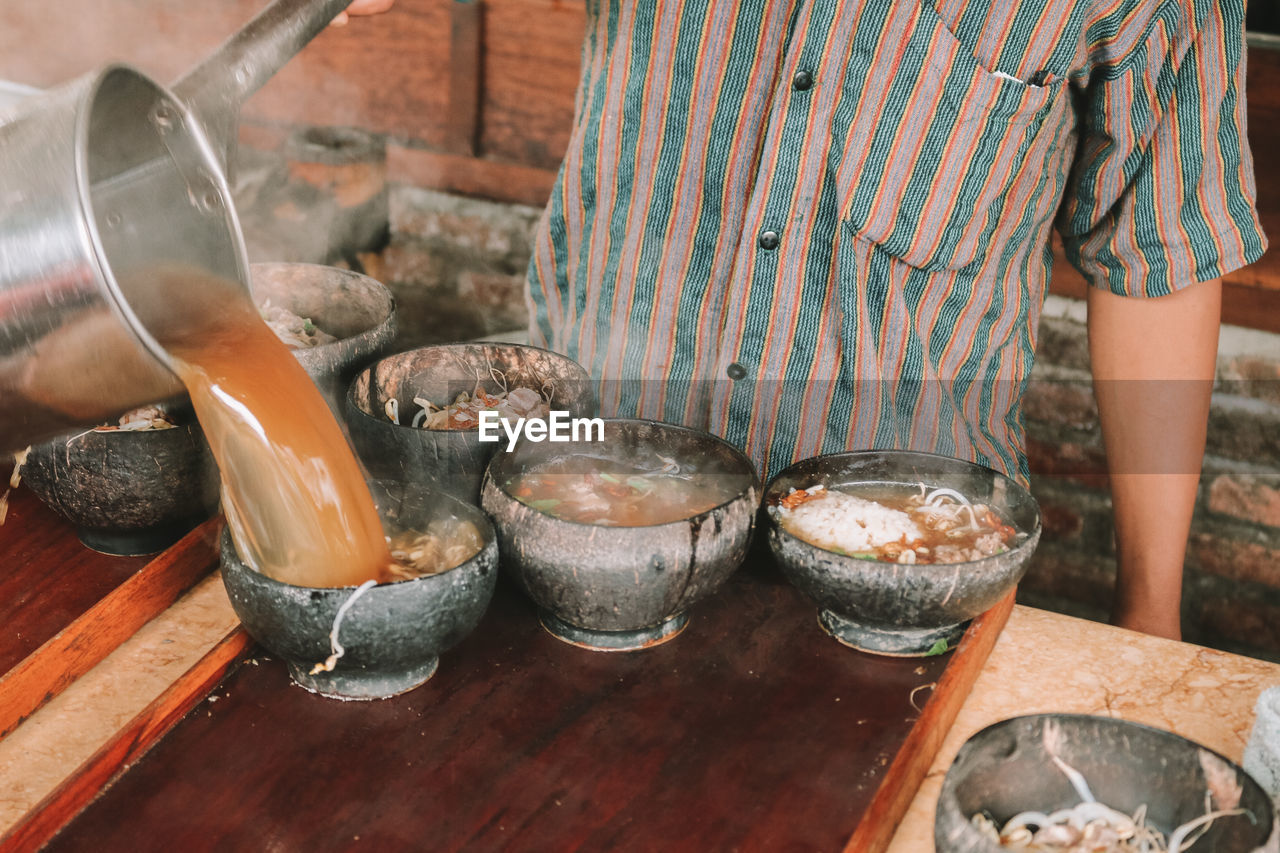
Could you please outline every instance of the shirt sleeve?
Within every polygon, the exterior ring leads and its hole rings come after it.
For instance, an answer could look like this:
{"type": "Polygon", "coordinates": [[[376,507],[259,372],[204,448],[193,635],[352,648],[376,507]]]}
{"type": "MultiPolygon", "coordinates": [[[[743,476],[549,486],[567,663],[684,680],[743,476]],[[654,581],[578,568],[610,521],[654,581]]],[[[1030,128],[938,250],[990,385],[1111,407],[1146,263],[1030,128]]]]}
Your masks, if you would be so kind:
{"type": "MultiPolygon", "coordinates": [[[[1126,296],[1157,297],[1224,274],[1257,260],[1267,247],[1257,216],[1253,165],[1246,134],[1244,12],[1241,0],[1200,0],[1194,6],[1168,1],[1122,62],[1097,67],[1081,99],[1084,106],[1077,154],[1058,221],[1068,260],[1095,286],[1126,296]]],[[[1111,48],[1123,33],[1111,32],[1111,48]]]]}

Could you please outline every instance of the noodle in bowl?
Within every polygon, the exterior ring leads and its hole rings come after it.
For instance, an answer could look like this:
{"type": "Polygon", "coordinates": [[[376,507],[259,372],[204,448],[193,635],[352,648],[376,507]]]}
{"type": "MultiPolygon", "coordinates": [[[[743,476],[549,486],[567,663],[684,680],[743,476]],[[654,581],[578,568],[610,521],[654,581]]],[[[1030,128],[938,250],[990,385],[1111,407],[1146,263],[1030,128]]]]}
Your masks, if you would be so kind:
{"type": "Polygon", "coordinates": [[[975,464],[938,455],[901,451],[859,451],[819,456],[796,463],[773,478],[765,492],[771,550],[787,578],[818,605],[821,628],[846,645],[878,654],[916,656],[939,653],[955,646],[968,620],[998,603],[1020,580],[1039,539],[1041,525],[1038,505],[1026,489],[1002,474],[975,464]]]}

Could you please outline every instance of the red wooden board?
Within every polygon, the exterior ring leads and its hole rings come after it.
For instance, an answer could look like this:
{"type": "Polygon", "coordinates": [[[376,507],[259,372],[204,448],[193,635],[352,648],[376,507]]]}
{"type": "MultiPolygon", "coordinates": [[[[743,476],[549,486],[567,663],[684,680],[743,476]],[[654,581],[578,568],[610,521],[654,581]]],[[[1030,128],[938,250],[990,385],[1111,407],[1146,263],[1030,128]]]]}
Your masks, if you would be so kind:
{"type": "Polygon", "coordinates": [[[12,491],[6,523],[0,527],[0,623],[6,627],[0,634],[0,674],[8,671],[81,615],[148,562],[149,557],[111,557],[89,550],[78,541],[70,524],[47,508],[25,486],[12,491]]]}

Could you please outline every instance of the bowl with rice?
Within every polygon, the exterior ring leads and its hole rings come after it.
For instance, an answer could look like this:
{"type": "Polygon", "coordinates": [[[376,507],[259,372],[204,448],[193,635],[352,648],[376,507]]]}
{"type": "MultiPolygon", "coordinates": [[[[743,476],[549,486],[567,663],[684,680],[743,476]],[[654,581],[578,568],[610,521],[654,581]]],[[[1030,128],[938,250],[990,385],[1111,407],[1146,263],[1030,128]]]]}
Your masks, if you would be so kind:
{"type": "Polygon", "coordinates": [[[989,468],[949,457],[906,451],[857,451],[814,457],[795,464],[774,477],[765,491],[770,546],[785,576],[819,605],[819,625],[840,642],[863,651],[894,656],[923,656],[953,649],[968,621],[996,604],[1022,577],[1041,534],[1041,518],[1037,502],[1023,486],[989,468]]]}

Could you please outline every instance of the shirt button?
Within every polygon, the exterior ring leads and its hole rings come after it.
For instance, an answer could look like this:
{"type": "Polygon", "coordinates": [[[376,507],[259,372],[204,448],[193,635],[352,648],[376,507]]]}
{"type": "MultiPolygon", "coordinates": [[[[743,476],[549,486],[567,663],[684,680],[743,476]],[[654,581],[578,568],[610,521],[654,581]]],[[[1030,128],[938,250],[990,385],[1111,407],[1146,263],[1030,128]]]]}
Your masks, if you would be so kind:
{"type": "Polygon", "coordinates": [[[793,85],[796,90],[801,91],[808,91],[813,85],[814,80],[811,73],[802,69],[796,73],[793,78],[793,85]]]}
{"type": "Polygon", "coordinates": [[[761,248],[771,251],[777,248],[780,241],[778,233],[770,230],[762,232],[759,236],[758,242],[761,248]]]}
{"type": "Polygon", "coordinates": [[[738,381],[744,379],[747,374],[746,368],[737,362],[727,365],[726,373],[731,380],[738,381]]]}

